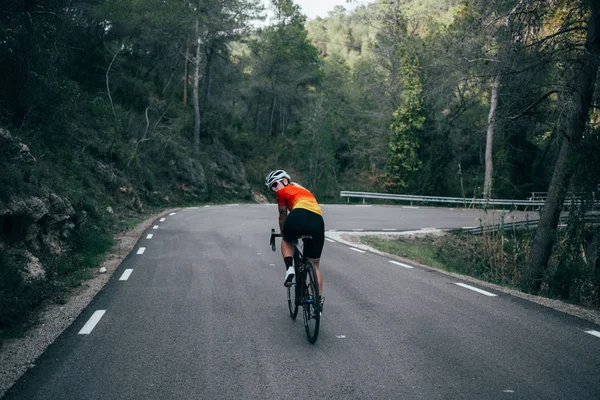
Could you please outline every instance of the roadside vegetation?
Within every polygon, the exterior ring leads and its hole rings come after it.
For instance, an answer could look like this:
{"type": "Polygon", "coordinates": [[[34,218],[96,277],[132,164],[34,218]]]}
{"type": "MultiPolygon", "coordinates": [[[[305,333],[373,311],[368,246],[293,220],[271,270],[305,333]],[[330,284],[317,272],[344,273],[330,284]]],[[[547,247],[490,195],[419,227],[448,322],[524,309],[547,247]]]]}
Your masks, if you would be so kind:
{"type": "MultiPolygon", "coordinates": [[[[440,236],[393,237],[369,236],[360,237],[361,242],[381,251],[392,254],[432,267],[465,275],[513,289],[527,291],[527,275],[526,263],[529,256],[534,230],[500,229],[496,231],[479,234],[469,234],[461,230],[448,232],[440,236]]],[[[600,227],[580,225],[575,223],[558,231],[556,244],[544,278],[544,282],[538,295],[592,308],[600,309],[600,267],[596,260],[589,260],[590,251],[585,252],[585,244],[600,239],[600,227]],[[577,241],[582,245],[575,248],[569,244],[577,241]]]]}

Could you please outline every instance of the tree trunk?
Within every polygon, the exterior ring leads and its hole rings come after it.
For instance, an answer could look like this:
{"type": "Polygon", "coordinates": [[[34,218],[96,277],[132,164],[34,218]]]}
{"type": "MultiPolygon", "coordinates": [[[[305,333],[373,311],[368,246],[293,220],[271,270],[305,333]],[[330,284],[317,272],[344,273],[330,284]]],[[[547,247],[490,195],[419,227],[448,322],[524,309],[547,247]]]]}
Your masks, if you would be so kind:
{"type": "Polygon", "coordinates": [[[496,111],[498,99],[498,94],[500,83],[500,75],[497,75],[493,83],[487,129],[485,161],[485,175],[483,196],[487,201],[491,198],[493,175],[493,143],[496,111]]]}
{"type": "MultiPolygon", "coordinates": [[[[205,64],[203,80],[203,90],[202,97],[200,101],[200,109],[199,111],[202,116],[204,114],[204,110],[208,101],[209,96],[210,80],[210,71],[213,52],[212,44],[209,44],[205,49],[205,64]]],[[[211,133],[211,142],[214,142],[214,138],[211,133]]]]}
{"type": "Polygon", "coordinates": [[[271,112],[269,125],[268,136],[269,138],[272,134],[273,120],[277,97],[276,95],[273,99],[271,107],[271,112]]]}
{"type": "Polygon", "coordinates": [[[189,39],[187,39],[186,46],[185,64],[184,81],[183,103],[185,107],[187,104],[188,80],[188,67],[189,61],[188,63],[189,57],[189,49],[190,51],[189,43],[189,39]]]}
{"type": "Polygon", "coordinates": [[[196,47],[196,55],[194,77],[193,99],[194,107],[194,114],[195,120],[193,142],[193,154],[198,156],[199,152],[200,132],[200,122],[199,95],[199,77],[200,55],[200,42],[198,38],[198,21],[196,21],[196,38],[197,42],[196,47]]]}
{"type": "Polygon", "coordinates": [[[572,106],[567,115],[566,128],[558,157],[537,231],[533,241],[528,263],[526,287],[529,291],[535,293],[539,292],[556,235],[555,233],[558,223],[561,210],[573,170],[573,166],[569,164],[578,143],[582,137],[588,119],[590,106],[595,86],[600,54],[600,3],[595,0],[590,0],[591,13],[587,29],[587,36],[584,50],[579,59],[573,73],[573,85],[571,102],[572,106]]]}

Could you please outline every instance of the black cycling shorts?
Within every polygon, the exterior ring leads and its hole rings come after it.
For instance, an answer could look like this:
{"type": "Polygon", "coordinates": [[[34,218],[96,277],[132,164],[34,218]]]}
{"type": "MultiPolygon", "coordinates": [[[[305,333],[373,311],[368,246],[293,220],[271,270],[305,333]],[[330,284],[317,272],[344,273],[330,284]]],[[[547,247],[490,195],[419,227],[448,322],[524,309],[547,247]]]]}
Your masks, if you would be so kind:
{"type": "Polygon", "coordinates": [[[284,222],[282,232],[284,239],[289,242],[293,242],[303,235],[308,235],[313,238],[305,240],[304,255],[308,258],[320,258],[324,244],[324,221],[321,215],[305,209],[297,208],[291,211],[287,216],[284,222]]]}

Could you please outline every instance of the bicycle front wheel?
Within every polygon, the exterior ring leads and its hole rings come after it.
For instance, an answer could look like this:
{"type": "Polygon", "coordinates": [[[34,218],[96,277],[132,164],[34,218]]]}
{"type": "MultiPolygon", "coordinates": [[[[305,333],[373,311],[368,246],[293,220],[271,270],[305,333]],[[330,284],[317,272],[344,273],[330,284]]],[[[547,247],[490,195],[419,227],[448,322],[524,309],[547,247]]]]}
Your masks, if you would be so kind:
{"type": "Polygon", "coordinates": [[[304,295],[303,307],[304,323],[307,336],[310,343],[313,344],[316,342],[318,336],[320,323],[320,298],[319,294],[318,281],[315,268],[311,261],[307,261],[305,265],[306,272],[304,278],[304,283],[303,287],[304,295]]]}
{"type": "Polygon", "coordinates": [[[293,283],[292,286],[287,288],[288,305],[290,316],[294,321],[296,317],[298,310],[298,299],[299,297],[297,292],[299,289],[297,283],[293,283]]]}

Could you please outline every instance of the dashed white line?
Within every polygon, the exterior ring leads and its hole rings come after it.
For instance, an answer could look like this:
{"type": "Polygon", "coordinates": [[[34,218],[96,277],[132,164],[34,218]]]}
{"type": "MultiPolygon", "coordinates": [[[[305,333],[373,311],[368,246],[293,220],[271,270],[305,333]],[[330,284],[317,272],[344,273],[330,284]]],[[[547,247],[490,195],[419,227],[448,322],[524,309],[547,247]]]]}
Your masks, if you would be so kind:
{"type": "Polygon", "coordinates": [[[485,295],[491,297],[495,297],[498,295],[482,290],[477,288],[463,283],[454,283],[457,285],[474,291],[485,295]]]}
{"type": "Polygon", "coordinates": [[[164,222],[166,219],[167,218],[162,218],[158,221],[160,222],[164,222]]]}
{"type": "Polygon", "coordinates": [[[106,310],[97,310],[87,322],[84,326],[79,332],[80,335],[85,335],[90,334],[100,320],[103,316],[105,314],[106,310]]]}
{"type": "Polygon", "coordinates": [[[140,247],[137,252],[138,255],[144,254],[144,253],[146,249],[145,247],[140,247]]]}
{"type": "Polygon", "coordinates": [[[176,214],[176,212],[173,212],[167,215],[172,216],[176,214]]]}
{"type": "Polygon", "coordinates": [[[336,335],[336,339],[337,338],[343,339],[347,337],[344,335],[336,335]]]}
{"type": "Polygon", "coordinates": [[[364,252],[366,251],[362,250],[352,247],[350,247],[351,250],[362,253],[366,253],[364,252]]]}
{"type": "Polygon", "coordinates": [[[158,225],[154,225],[153,228],[154,230],[158,229],[159,226],[158,225]]]}
{"type": "Polygon", "coordinates": [[[327,240],[329,242],[336,243],[335,240],[333,240],[329,238],[325,238],[325,240],[327,240]]]}
{"type": "Polygon", "coordinates": [[[119,280],[122,281],[127,281],[133,271],[133,269],[126,269],[122,275],[119,280]]]}
{"type": "Polygon", "coordinates": [[[407,264],[406,264],[399,262],[391,260],[389,260],[390,263],[406,268],[411,269],[415,268],[414,267],[407,264]]]}
{"type": "Polygon", "coordinates": [[[147,239],[152,239],[153,238],[153,234],[148,234],[146,238],[147,239]]]}
{"type": "Polygon", "coordinates": [[[588,331],[584,331],[587,333],[600,338],[600,333],[599,331],[591,330],[586,330],[588,331]]]}

